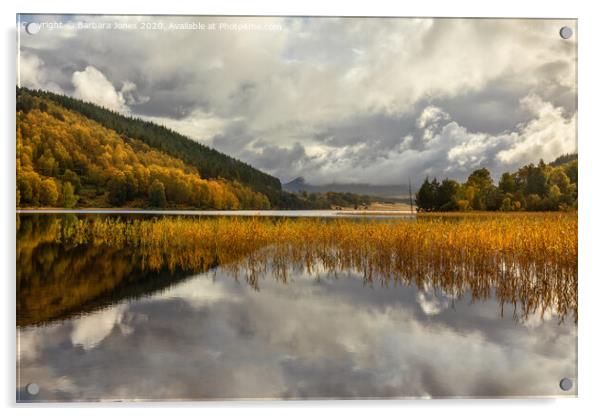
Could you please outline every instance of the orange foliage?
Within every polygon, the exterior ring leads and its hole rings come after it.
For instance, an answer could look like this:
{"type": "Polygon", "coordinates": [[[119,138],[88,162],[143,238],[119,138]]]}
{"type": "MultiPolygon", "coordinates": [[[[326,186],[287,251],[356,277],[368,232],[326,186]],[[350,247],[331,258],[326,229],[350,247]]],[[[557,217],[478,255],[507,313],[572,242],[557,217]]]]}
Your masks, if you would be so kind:
{"type": "Polygon", "coordinates": [[[53,206],[66,199],[62,197],[62,185],[68,181],[73,183],[73,172],[80,181],[83,189],[77,191],[81,206],[150,206],[150,185],[157,180],[164,185],[168,207],[181,207],[227,209],[248,208],[269,208],[269,202],[266,196],[238,183],[219,179],[215,180],[203,179],[197,170],[180,160],[153,148],[138,140],[122,136],[79,114],[65,109],[48,100],[45,112],[36,107],[26,113],[20,111],[17,115],[17,203],[21,206],[53,206]],[[49,180],[54,182],[54,187],[50,184],[49,180]],[[65,178],[68,170],[70,177],[65,178]]]}

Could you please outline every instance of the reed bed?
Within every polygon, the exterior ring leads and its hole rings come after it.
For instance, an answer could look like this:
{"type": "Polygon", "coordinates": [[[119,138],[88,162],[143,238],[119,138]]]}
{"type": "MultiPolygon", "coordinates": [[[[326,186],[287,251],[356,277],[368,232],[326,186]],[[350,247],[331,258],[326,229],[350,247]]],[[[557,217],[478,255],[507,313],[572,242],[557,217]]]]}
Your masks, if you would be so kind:
{"type": "Polygon", "coordinates": [[[77,218],[64,221],[56,237],[63,245],[98,245],[131,249],[139,254],[142,268],[153,270],[164,268],[203,271],[219,264],[236,276],[242,275],[253,287],[258,288],[262,277],[271,274],[284,282],[288,280],[292,269],[302,269],[312,273],[319,268],[333,274],[348,270],[360,271],[366,282],[382,284],[414,284],[420,287],[436,287],[457,298],[468,292],[473,299],[483,299],[495,295],[502,306],[509,304],[514,305],[514,315],[521,318],[551,310],[563,319],[569,313],[577,320],[577,213],[497,213],[493,214],[434,214],[420,215],[417,220],[326,219],[306,218],[286,219],[224,217],[217,218],[165,217],[150,219],[99,217],[77,218]]]}

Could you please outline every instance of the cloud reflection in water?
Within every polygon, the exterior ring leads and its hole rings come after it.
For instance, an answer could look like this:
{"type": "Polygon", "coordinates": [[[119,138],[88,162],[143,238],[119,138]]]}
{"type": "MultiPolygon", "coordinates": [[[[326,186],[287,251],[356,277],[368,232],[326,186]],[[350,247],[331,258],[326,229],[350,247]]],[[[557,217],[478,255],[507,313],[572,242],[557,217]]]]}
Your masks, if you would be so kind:
{"type": "Polygon", "coordinates": [[[266,276],[259,291],[233,279],[219,267],[215,273],[201,274],[148,298],[127,301],[85,316],[40,327],[23,328],[19,330],[22,383],[36,382],[43,388],[35,400],[274,398],[319,398],[561,395],[558,385],[559,378],[576,376],[576,325],[570,321],[559,324],[557,319],[541,320],[537,315],[522,323],[513,320],[511,314],[501,318],[496,298],[473,302],[468,299],[451,299],[433,292],[421,292],[414,286],[367,287],[359,274],[347,273],[334,278],[319,270],[317,278],[297,271],[287,285],[266,276]]]}

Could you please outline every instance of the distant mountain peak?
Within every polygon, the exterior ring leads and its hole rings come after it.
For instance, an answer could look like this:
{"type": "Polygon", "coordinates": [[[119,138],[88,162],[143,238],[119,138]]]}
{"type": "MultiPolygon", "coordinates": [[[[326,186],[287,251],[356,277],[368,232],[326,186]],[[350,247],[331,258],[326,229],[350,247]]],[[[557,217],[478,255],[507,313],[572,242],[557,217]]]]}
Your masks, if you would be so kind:
{"type": "Polygon", "coordinates": [[[305,190],[309,190],[307,188],[312,186],[306,183],[304,177],[300,176],[283,185],[283,189],[287,190],[291,192],[297,192],[305,190]]]}
{"type": "Polygon", "coordinates": [[[300,176],[288,182],[287,184],[304,184],[306,183],[304,177],[302,176],[300,176]]]}
{"type": "Polygon", "coordinates": [[[364,183],[341,183],[333,182],[329,184],[317,185],[308,182],[301,176],[300,176],[282,185],[283,189],[292,192],[296,192],[305,191],[313,193],[340,192],[348,192],[363,195],[367,195],[387,197],[405,197],[407,194],[407,185],[375,185],[364,183]]]}

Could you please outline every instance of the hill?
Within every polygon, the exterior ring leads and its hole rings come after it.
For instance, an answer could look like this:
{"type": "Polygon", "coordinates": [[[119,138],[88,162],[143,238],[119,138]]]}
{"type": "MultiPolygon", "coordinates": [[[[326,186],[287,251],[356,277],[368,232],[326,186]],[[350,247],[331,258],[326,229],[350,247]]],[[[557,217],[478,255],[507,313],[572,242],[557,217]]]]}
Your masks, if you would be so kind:
{"type": "Polygon", "coordinates": [[[265,194],[270,200],[272,205],[281,205],[288,202],[289,196],[282,194],[282,188],[279,179],[263,172],[247,164],[188,138],[163,126],[137,118],[125,116],[102,107],[66,96],[44,91],[17,88],[17,112],[27,113],[38,102],[53,103],[66,110],[70,110],[124,137],[135,139],[153,148],[182,161],[188,165],[194,167],[200,176],[207,179],[216,179],[220,178],[241,183],[246,185],[255,191],[265,194]]]}
{"type": "Polygon", "coordinates": [[[572,153],[574,154],[568,154],[562,155],[558,157],[553,161],[548,164],[551,166],[556,167],[567,164],[570,162],[579,160],[578,159],[578,157],[577,153],[572,153]]]}
{"type": "MultiPolygon", "coordinates": [[[[124,133],[128,128],[126,120],[114,114],[115,125],[120,125],[122,132],[117,131],[62,105],[65,99],[54,100],[60,96],[20,89],[17,96],[17,161],[17,205],[23,207],[133,207],[243,209],[248,208],[263,209],[272,207],[268,197],[257,189],[273,189],[277,193],[281,193],[278,180],[213,150],[179,141],[197,152],[183,159],[172,155],[185,147],[169,146],[169,139],[156,138],[155,146],[124,133]],[[246,172],[258,181],[251,187],[246,172]],[[246,181],[236,179],[237,175],[246,181]],[[221,172],[229,178],[221,177],[221,172]]],[[[144,125],[148,129],[137,130],[141,125],[133,120],[132,132],[149,139],[152,135],[145,135],[147,131],[162,131],[157,125],[144,125]]],[[[97,111],[97,116],[107,115],[106,111],[74,100],[72,106],[80,105],[90,111],[97,111]]]]}

